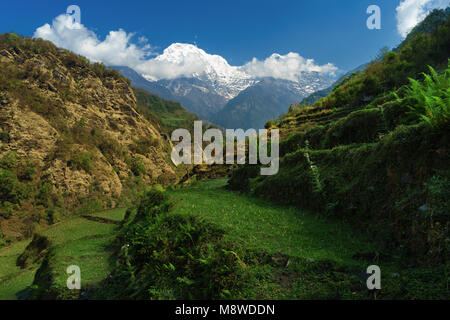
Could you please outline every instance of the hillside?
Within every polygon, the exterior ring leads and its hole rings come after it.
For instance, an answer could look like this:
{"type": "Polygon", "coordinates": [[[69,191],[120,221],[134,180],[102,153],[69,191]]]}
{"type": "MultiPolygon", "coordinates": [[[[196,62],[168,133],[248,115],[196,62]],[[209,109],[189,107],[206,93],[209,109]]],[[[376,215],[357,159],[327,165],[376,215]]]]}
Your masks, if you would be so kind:
{"type": "Polygon", "coordinates": [[[248,88],[243,91],[237,96],[231,100],[214,116],[212,121],[226,128],[239,128],[246,129],[253,128],[258,129],[263,128],[268,119],[276,118],[281,114],[287,111],[289,105],[300,101],[307,93],[330,83],[325,77],[322,78],[318,75],[314,75],[309,78],[306,74],[304,81],[310,83],[307,88],[291,81],[269,78],[260,79],[259,82],[248,88]]]}
{"type": "Polygon", "coordinates": [[[362,71],[366,68],[368,64],[364,64],[360,66],[343,75],[337,80],[329,87],[321,90],[316,91],[305,98],[300,102],[300,104],[310,106],[308,105],[312,105],[317,101],[329,95],[337,85],[338,85],[348,77],[355,73],[362,71]]]}
{"type": "Polygon", "coordinates": [[[63,216],[79,208],[93,208],[114,207],[129,200],[133,193],[137,193],[141,185],[149,183],[165,183],[176,180],[176,176],[168,155],[170,144],[159,125],[161,120],[150,114],[140,114],[137,100],[128,80],[115,71],[109,70],[99,63],[91,64],[87,59],[57,47],[46,41],[19,37],[15,34],[2,34],[0,38],[0,140],[0,231],[6,239],[15,239],[31,234],[37,224],[53,223],[63,216]]]}
{"type": "Polygon", "coordinates": [[[131,68],[124,66],[111,66],[111,68],[120,72],[124,76],[130,80],[132,86],[142,89],[152,94],[164,99],[171,101],[176,101],[176,98],[172,95],[168,89],[154,82],[151,82],[147,80],[131,68]]]}
{"type": "MultiPolygon", "coordinates": [[[[293,108],[281,120],[267,125],[280,130],[282,140],[280,147],[280,171],[276,176],[258,176],[258,169],[253,166],[242,167],[236,170],[229,184],[229,188],[251,193],[256,196],[316,211],[323,217],[333,217],[350,222],[358,229],[369,234],[383,249],[383,253],[397,255],[413,263],[445,262],[449,256],[449,211],[448,194],[450,177],[449,126],[449,87],[450,17],[427,32],[419,32],[402,43],[398,50],[387,52],[382,58],[370,63],[364,71],[352,75],[336,86],[330,94],[308,107],[293,108]]],[[[428,17],[422,24],[430,24],[428,17]]]]}
{"type": "Polygon", "coordinates": [[[416,36],[416,34],[423,33],[430,33],[436,30],[437,26],[444,24],[447,19],[449,18],[450,14],[450,7],[448,7],[444,10],[434,10],[428,15],[426,20],[413,28],[409,33],[406,39],[406,41],[416,36]]]}
{"type": "Polygon", "coordinates": [[[56,225],[43,228],[33,240],[25,240],[0,250],[0,299],[173,299],[177,298],[192,299],[373,299],[373,292],[366,290],[363,270],[374,261],[383,269],[383,290],[377,293],[376,299],[419,298],[448,298],[448,291],[445,286],[446,275],[443,268],[436,270],[426,267],[420,269],[406,268],[394,264],[384,256],[376,254],[380,249],[373,244],[370,238],[363,236],[342,222],[319,219],[309,212],[278,205],[246,195],[225,190],[226,180],[218,179],[162,193],[149,192],[137,210],[108,210],[70,219],[56,225]],[[66,286],[67,274],[61,266],[76,261],[83,273],[82,290],[68,290],[66,286]],[[174,203],[173,208],[166,207],[167,199],[174,203]],[[133,243],[128,247],[122,246],[125,240],[133,243]],[[145,218],[145,213],[156,213],[159,218],[149,215],[145,218]],[[154,206],[162,201],[162,205],[158,211],[154,206]],[[156,249],[159,254],[149,254],[156,249]]]}
{"type": "Polygon", "coordinates": [[[193,129],[193,122],[199,118],[195,115],[188,112],[182,107],[180,103],[176,102],[176,98],[172,95],[168,89],[154,82],[148,81],[131,68],[122,66],[112,66],[111,68],[118,71],[124,76],[131,81],[131,85],[138,101],[138,108],[140,113],[146,113],[146,110],[150,112],[149,117],[161,119],[161,124],[163,128],[169,135],[174,129],[182,128],[193,129]]]}
{"type": "MultiPolygon", "coordinates": [[[[311,105],[292,104],[328,82],[318,70],[299,75],[298,81],[253,77],[216,55],[210,55],[194,45],[176,43],[156,57],[145,76],[125,67],[108,68],[40,39],[25,38],[13,33],[0,35],[0,299],[61,300],[175,300],[172,305],[209,304],[208,300],[223,300],[222,306],[248,306],[252,300],[342,300],[425,299],[450,300],[450,13],[449,9],[433,11],[396,49],[383,51],[371,62],[342,77],[334,85],[307,98],[311,105]],[[191,129],[197,117],[191,110],[202,110],[198,117],[212,117],[226,128],[263,128],[280,131],[279,169],[275,175],[262,175],[259,164],[172,165],[170,131],[179,128],[191,129]],[[163,63],[169,71],[197,59],[207,67],[201,72],[179,73],[174,77],[151,77],[163,63]],[[70,289],[70,267],[79,267],[81,287],[70,289]],[[370,287],[373,278],[382,286],[370,287]],[[369,273],[372,267],[382,272],[369,273]]],[[[260,162],[264,162],[264,151],[275,153],[273,143],[266,150],[261,137],[255,146],[260,162]]],[[[171,305],[166,310],[169,318],[185,318],[195,314],[178,315],[171,305]]],[[[206,146],[208,138],[195,135],[192,144],[206,146]]],[[[108,34],[106,44],[125,33],[121,30],[108,34]]],[[[89,38],[104,49],[104,42],[89,38]]],[[[63,29],[81,36],[83,31],[63,29]]],[[[277,317],[286,318],[277,306],[277,317]]],[[[39,29],[51,31],[49,23],[39,29]]],[[[135,46],[124,46],[134,54],[135,46]]],[[[137,41],[147,43],[145,36],[137,41]]],[[[63,15],[58,20],[72,19],[63,15]]]]}
{"type": "Polygon", "coordinates": [[[141,113],[145,113],[147,110],[161,120],[162,128],[167,132],[170,138],[171,132],[179,128],[184,128],[193,131],[194,121],[199,120],[197,116],[186,111],[179,103],[162,99],[155,95],[149,93],[145,90],[137,88],[133,88],[134,92],[137,99],[138,109],[141,113]]]}

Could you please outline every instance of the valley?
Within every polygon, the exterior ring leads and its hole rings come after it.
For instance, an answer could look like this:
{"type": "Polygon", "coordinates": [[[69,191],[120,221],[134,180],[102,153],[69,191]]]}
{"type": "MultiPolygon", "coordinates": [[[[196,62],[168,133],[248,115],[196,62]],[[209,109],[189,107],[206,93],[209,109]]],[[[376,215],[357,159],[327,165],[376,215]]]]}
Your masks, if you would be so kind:
{"type": "MultiPolygon", "coordinates": [[[[424,290],[430,298],[445,297],[445,274],[436,273],[432,278],[423,276],[434,269],[417,270],[399,267],[395,258],[377,256],[379,249],[371,239],[356,233],[347,225],[338,221],[331,221],[318,218],[311,212],[302,212],[292,207],[285,207],[225,190],[226,179],[202,182],[186,187],[166,191],[174,205],[175,214],[192,215],[210,222],[224,230],[225,234],[224,240],[233,242],[243,264],[240,287],[230,298],[243,299],[373,299],[365,287],[367,265],[378,263],[383,271],[383,290],[378,299],[398,298],[406,293],[410,298],[419,297],[424,290]]],[[[49,239],[50,245],[45,251],[48,266],[42,267],[43,262],[31,263],[22,269],[15,264],[31,240],[19,242],[0,250],[0,262],[3,267],[0,276],[0,299],[28,298],[39,286],[50,295],[46,298],[83,299],[102,298],[110,292],[102,292],[102,283],[109,277],[115,266],[118,252],[114,240],[120,225],[93,221],[84,217],[77,217],[40,230],[39,234],[49,239]],[[65,272],[68,265],[79,265],[81,270],[82,290],[73,295],[73,291],[67,289],[65,284],[69,275],[65,272]],[[39,268],[51,273],[50,282],[42,282],[42,275],[33,284],[33,277],[39,268]]],[[[90,214],[89,217],[99,217],[119,222],[124,218],[126,209],[116,209],[90,214]]],[[[30,256],[28,261],[32,261],[36,256],[30,256]]]]}
{"type": "MultiPolygon", "coordinates": [[[[232,66],[222,56],[210,54],[195,45],[176,42],[147,60],[150,48],[143,37],[141,52],[123,30],[111,32],[103,43],[88,29],[61,15],[52,24],[102,47],[118,40],[129,44],[113,48],[134,58],[123,65],[119,55],[106,64],[55,45],[57,38],[28,37],[12,33],[0,34],[0,300],[442,300],[450,300],[450,8],[432,10],[393,50],[383,49],[373,59],[334,81],[339,69],[330,63],[321,65],[292,52],[282,55],[274,53],[263,61],[256,58],[240,66],[232,66]],[[224,129],[265,129],[268,139],[243,139],[248,145],[241,150],[236,139],[221,139],[224,129]],[[239,163],[233,156],[227,164],[209,164],[215,143],[214,158],[223,147],[268,160],[239,163]],[[68,289],[68,266],[81,270],[81,289],[68,289]],[[368,281],[372,269],[381,273],[376,289],[368,281]],[[178,161],[172,152],[180,150],[185,161],[178,161]],[[214,129],[214,137],[202,134],[205,129],[214,129]],[[192,149],[203,151],[190,155],[192,149]]],[[[59,31],[47,24],[37,30],[49,34],[59,31]]]]}

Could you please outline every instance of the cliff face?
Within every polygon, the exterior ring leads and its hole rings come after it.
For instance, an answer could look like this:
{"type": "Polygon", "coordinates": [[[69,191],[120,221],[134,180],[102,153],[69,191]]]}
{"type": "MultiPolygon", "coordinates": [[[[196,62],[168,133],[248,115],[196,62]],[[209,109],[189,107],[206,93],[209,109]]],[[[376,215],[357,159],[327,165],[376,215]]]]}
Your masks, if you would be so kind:
{"type": "Polygon", "coordinates": [[[0,208],[4,208],[6,202],[13,205],[13,211],[21,211],[25,204],[32,208],[41,203],[39,195],[44,184],[50,196],[43,205],[47,207],[62,201],[64,207],[76,207],[82,200],[95,195],[96,199],[109,199],[110,205],[114,205],[124,192],[125,185],[137,180],[147,183],[164,183],[177,179],[168,154],[170,143],[159,127],[159,119],[153,119],[136,112],[136,98],[127,79],[99,64],[91,64],[84,58],[57,48],[47,41],[20,38],[13,34],[4,34],[0,39],[0,156],[3,160],[2,170],[8,170],[17,177],[17,182],[27,185],[28,194],[15,202],[7,190],[3,191],[0,208]],[[23,180],[20,174],[24,166],[34,173],[23,180]],[[6,162],[10,158],[15,158],[13,165],[6,162]]]}

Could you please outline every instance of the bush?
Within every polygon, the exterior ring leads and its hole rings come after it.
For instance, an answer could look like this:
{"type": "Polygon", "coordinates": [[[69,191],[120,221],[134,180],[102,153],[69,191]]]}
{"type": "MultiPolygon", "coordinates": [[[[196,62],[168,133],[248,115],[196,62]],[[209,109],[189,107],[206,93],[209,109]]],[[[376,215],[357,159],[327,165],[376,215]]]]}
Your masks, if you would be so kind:
{"type": "Polygon", "coordinates": [[[377,133],[381,130],[378,128],[383,127],[383,121],[382,114],[378,108],[370,109],[356,111],[341,119],[332,124],[325,135],[323,143],[327,149],[336,146],[354,143],[369,142],[374,142],[377,138],[377,133]]]}
{"type": "Polygon", "coordinates": [[[21,267],[25,268],[42,261],[47,253],[51,243],[50,243],[49,239],[44,236],[34,233],[33,238],[29,245],[25,249],[23,253],[17,258],[16,264],[21,267]]]}
{"type": "Polygon", "coordinates": [[[85,214],[89,214],[103,210],[105,207],[102,199],[98,198],[93,198],[95,199],[90,199],[82,201],[83,205],[76,210],[75,213],[76,215],[85,214]]]}
{"type": "Polygon", "coordinates": [[[131,165],[131,170],[132,172],[135,176],[139,176],[145,173],[145,167],[141,158],[137,157],[133,159],[131,165]]]}
{"type": "Polygon", "coordinates": [[[135,219],[137,220],[141,220],[145,218],[153,218],[162,212],[168,212],[171,207],[164,192],[164,189],[160,186],[155,186],[144,194],[140,202],[138,207],[137,212],[135,219]]]}
{"type": "Polygon", "coordinates": [[[4,202],[6,201],[10,202],[14,204],[21,204],[25,200],[29,198],[30,194],[30,188],[26,184],[19,182],[16,175],[12,172],[8,170],[0,169],[0,202],[4,202]]]}
{"type": "Polygon", "coordinates": [[[152,137],[146,138],[148,137],[143,137],[143,138],[135,140],[133,144],[131,145],[130,146],[130,150],[135,153],[143,155],[147,155],[150,151],[152,146],[153,147],[157,147],[159,144],[157,140],[152,137]]]}
{"type": "Polygon", "coordinates": [[[450,59],[449,61],[447,69],[440,74],[437,73],[431,66],[429,67],[431,75],[423,73],[424,81],[420,82],[410,78],[410,86],[407,88],[405,96],[402,98],[397,97],[399,103],[406,103],[411,113],[427,123],[429,125],[433,127],[441,127],[447,125],[450,119],[450,59]]]}
{"type": "Polygon", "coordinates": [[[425,185],[427,191],[428,197],[428,205],[430,209],[430,215],[437,217],[443,216],[450,217],[450,171],[448,170],[446,171],[441,171],[437,174],[431,177],[429,181],[425,185]]]}
{"type": "Polygon", "coordinates": [[[36,173],[35,166],[31,161],[21,161],[17,168],[17,175],[19,179],[19,180],[26,181],[32,181],[34,178],[36,173]]]}
{"type": "Polygon", "coordinates": [[[6,132],[2,132],[4,131],[0,132],[0,141],[7,143],[9,143],[10,137],[8,133],[6,132]]]}
{"type": "Polygon", "coordinates": [[[52,207],[47,210],[46,215],[47,221],[49,225],[54,224],[60,221],[62,217],[62,209],[58,207],[52,207]]]}
{"type": "Polygon", "coordinates": [[[51,184],[47,182],[44,182],[41,186],[36,196],[36,203],[39,204],[43,205],[48,207],[51,203],[53,191],[53,188],[51,184]]]}
{"type": "Polygon", "coordinates": [[[73,155],[71,160],[70,162],[70,166],[75,169],[80,170],[82,169],[88,173],[90,173],[92,168],[93,158],[93,154],[89,152],[80,152],[73,155]]]}
{"type": "Polygon", "coordinates": [[[1,216],[7,219],[11,217],[14,213],[19,208],[18,205],[6,201],[2,203],[0,207],[0,216],[1,216]]]}
{"type": "Polygon", "coordinates": [[[240,273],[243,263],[239,258],[236,252],[231,249],[231,245],[223,240],[224,232],[215,226],[202,220],[195,216],[171,213],[168,199],[161,189],[151,189],[143,198],[139,206],[137,214],[132,223],[125,224],[118,237],[117,242],[121,248],[118,256],[117,264],[111,277],[103,287],[100,297],[110,299],[214,299],[223,298],[239,288],[240,273]]]}
{"type": "Polygon", "coordinates": [[[12,170],[16,168],[18,164],[18,157],[16,153],[12,151],[11,151],[7,153],[0,159],[0,168],[10,170],[12,170]]]}
{"type": "Polygon", "coordinates": [[[244,165],[246,166],[241,166],[236,169],[232,173],[230,180],[228,181],[227,188],[231,190],[238,191],[246,192],[250,191],[250,183],[251,179],[258,177],[260,172],[260,165],[244,165]]]}

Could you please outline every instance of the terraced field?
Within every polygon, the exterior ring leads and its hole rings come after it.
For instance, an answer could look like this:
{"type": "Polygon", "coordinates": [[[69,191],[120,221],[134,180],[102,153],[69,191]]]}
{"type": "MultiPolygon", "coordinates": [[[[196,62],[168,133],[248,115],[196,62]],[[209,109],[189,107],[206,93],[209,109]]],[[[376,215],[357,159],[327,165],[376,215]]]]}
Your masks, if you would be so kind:
{"type": "MultiPolygon", "coordinates": [[[[39,233],[49,239],[53,253],[51,261],[55,286],[61,285],[65,286],[67,278],[66,268],[70,265],[79,265],[82,271],[83,286],[90,287],[94,286],[108,275],[111,252],[109,245],[114,237],[115,224],[94,221],[81,217],[77,217],[40,230],[39,233]]],[[[24,269],[16,265],[17,259],[25,250],[32,240],[27,240],[15,243],[8,247],[0,249],[0,300],[9,299],[27,298],[25,289],[33,283],[34,276],[41,264],[33,263],[24,269]]],[[[120,221],[123,217],[126,209],[114,209],[96,213],[91,216],[120,221]]]]}

